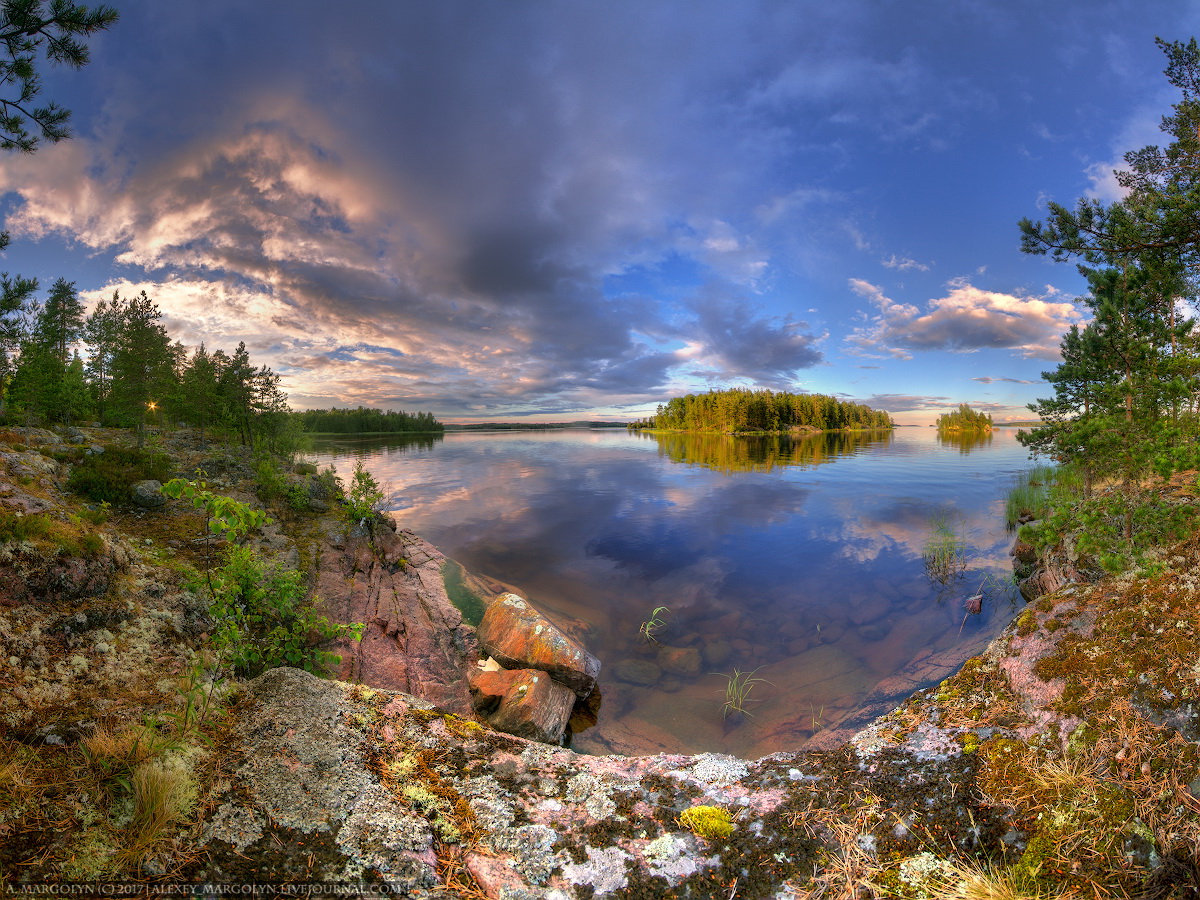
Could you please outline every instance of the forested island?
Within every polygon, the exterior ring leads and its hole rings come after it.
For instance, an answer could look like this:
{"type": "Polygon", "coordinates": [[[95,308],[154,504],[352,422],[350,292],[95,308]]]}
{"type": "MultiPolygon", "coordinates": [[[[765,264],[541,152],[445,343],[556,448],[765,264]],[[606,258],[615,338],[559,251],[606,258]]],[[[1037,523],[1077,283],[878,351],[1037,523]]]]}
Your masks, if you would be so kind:
{"type": "Polygon", "coordinates": [[[992,418],[990,414],[971,409],[969,405],[962,403],[955,412],[940,415],[937,421],[936,426],[939,433],[990,433],[994,427],[992,418]]]}
{"type": "Polygon", "coordinates": [[[317,409],[305,410],[294,414],[303,430],[309,433],[441,433],[445,430],[443,424],[435,419],[432,413],[422,412],[412,414],[402,411],[382,410],[360,406],[354,409],[346,408],[317,409]]]}
{"type": "Polygon", "coordinates": [[[849,429],[883,429],[895,427],[887,412],[820,394],[802,394],[766,389],[735,388],[673,398],[657,409],[656,415],[630,424],[631,429],[681,430],[686,431],[715,431],[727,433],[772,433],[794,431],[825,431],[849,429]]]}

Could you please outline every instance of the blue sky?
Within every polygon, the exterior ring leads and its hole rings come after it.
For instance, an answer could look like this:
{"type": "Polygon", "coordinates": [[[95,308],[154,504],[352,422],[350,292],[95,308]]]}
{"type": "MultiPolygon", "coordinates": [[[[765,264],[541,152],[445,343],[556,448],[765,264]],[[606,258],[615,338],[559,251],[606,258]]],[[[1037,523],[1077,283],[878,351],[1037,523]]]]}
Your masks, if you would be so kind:
{"type": "Polygon", "coordinates": [[[1011,419],[1048,390],[1039,373],[1054,366],[1061,332],[1083,319],[1075,267],[1019,253],[1017,220],[1086,194],[1114,199],[1112,172],[1126,151],[1158,141],[1158,121],[1174,100],[1154,37],[1185,40],[1200,32],[1200,3],[1175,0],[1025,2],[1021,0],[824,0],[820,2],[361,0],[332,7],[307,0],[115,0],[122,20],[92,43],[93,61],[84,71],[48,71],[44,94],[73,110],[74,140],[0,160],[5,225],[14,237],[2,267],[40,280],[71,279],[89,300],[145,290],[159,302],[174,337],[230,350],[244,339],[255,361],[279,372],[295,408],[359,405],[431,411],[444,420],[633,418],[684,392],[743,385],[826,393],[888,410],[899,423],[927,423],[962,401],[1011,419]]]}

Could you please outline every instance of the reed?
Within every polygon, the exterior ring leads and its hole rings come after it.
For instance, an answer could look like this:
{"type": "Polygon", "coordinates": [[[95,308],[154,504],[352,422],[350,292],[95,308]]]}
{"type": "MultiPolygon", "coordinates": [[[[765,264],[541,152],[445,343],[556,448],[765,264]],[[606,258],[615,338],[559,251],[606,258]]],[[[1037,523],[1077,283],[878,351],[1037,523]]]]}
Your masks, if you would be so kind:
{"type": "Polygon", "coordinates": [[[942,585],[947,585],[959,577],[966,568],[966,542],[957,532],[946,515],[938,512],[931,521],[932,531],[924,546],[922,557],[927,572],[931,579],[942,585]]]}

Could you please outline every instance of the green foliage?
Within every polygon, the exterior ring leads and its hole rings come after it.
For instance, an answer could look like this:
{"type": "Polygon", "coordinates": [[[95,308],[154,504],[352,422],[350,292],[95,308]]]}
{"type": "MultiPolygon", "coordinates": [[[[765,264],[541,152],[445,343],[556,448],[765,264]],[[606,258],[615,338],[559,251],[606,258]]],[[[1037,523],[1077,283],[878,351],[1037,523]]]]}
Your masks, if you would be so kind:
{"type": "Polygon", "coordinates": [[[271,455],[263,454],[258,457],[255,462],[255,471],[256,493],[261,500],[266,501],[282,498],[287,494],[289,487],[288,479],[275,459],[271,455]]]}
{"type": "Polygon", "coordinates": [[[1117,573],[1146,564],[1148,555],[1163,545],[1184,538],[1195,530],[1199,513],[1192,503],[1174,503],[1167,499],[1137,494],[1133,495],[1115,489],[1096,493],[1088,497],[1061,495],[1052,501],[1052,512],[1035,527],[1023,526],[1020,536],[1034,546],[1042,557],[1047,557],[1070,546],[1083,565],[1089,565],[1110,573],[1117,573]]]}
{"type": "Polygon", "coordinates": [[[347,522],[353,527],[361,525],[369,531],[373,532],[378,510],[384,501],[385,496],[374,476],[365,469],[361,460],[357,460],[353,472],[350,487],[345,499],[344,514],[347,522]]]}
{"type": "Polygon", "coordinates": [[[9,94],[0,98],[0,149],[33,152],[42,139],[55,143],[70,136],[67,122],[71,113],[52,102],[42,106],[32,105],[41,90],[42,82],[36,63],[39,50],[44,49],[46,61],[78,69],[89,62],[88,46],[80,38],[105,30],[118,20],[118,12],[111,7],[100,5],[89,8],[66,0],[52,0],[48,9],[44,9],[42,0],[4,0],[0,5],[0,38],[4,51],[0,56],[0,82],[9,94]]]}
{"type": "Polygon", "coordinates": [[[229,497],[209,491],[205,482],[176,478],[163,485],[162,493],[170,498],[187,500],[197,509],[204,510],[207,514],[206,529],[213,534],[226,536],[235,540],[271,521],[265,514],[229,497]]]}
{"type": "Polygon", "coordinates": [[[1059,467],[1044,465],[1034,466],[1019,474],[1006,499],[1006,525],[1009,531],[1015,530],[1021,518],[1039,520],[1049,514],[1051,507],[1051,492],[1061,478],[1064,488],[1070,483],[1070,466],[1059,467]]]}
{"type": "Polygon", "coordinates": [[[825,430],[891,428],[893,424],[888,413],[818,394],[795,394],[764,389],[752,390],[739,388],[673,398],[664,406],[659,406],[656,415],[631,427],[696,431],[745,432],[773,432],[803,429],[825,430]]]}
{"type": "Polygon", "coordinates": [[[639,633],[649,642],[658,643],[656,635],[666,626],[666,621],[660,618],[660,614],[670,611],[666,606],[660,606],[653,609],[648,620],[642,622],[639,628],[639,633]]]}
{"type": "Polygon", "coordinates": [[[67,483],[69,489],[98,503],[122,504],[131,501],[131,486],[138,481],[150,479],[164,481],[170,476],[172,462],[168,455],[130,447],[110,446],[102,453],[85,456],[72,467],[67,483]]]}
{"type": "Polygon", "coordinates": [[[939,415],[936,425],[939,432],[982,432],[991,431],[993,427],[993,421],[990,414],[971,409],[967,404],[962,403],[955,412],[939,415]]]}
{"type": "Polygon", "coordinates": [[[239,675],[253,677],[270,668],[282,666],[295,666],[317,674],[322,674],[341,660],[336,655],[320,650],[315,644],[347,635],[360,639],[365,625],[342,625],[331,623],[316,611],[308,598],[301,573],[266,563],[248,547],[230,547],[225,565],[213,574],[211,615],[217,624],[212,639],[214,646],[239,675]]]}
{"type": "Polygon", "coordinates": [[[361,406],[355,409],[308,410],[292,414],[300,422],[304,431],[312,433],[442,433],[445,427],[429,413],[424,412],[411,414],[400,411],[370,409],[361,406]]]}

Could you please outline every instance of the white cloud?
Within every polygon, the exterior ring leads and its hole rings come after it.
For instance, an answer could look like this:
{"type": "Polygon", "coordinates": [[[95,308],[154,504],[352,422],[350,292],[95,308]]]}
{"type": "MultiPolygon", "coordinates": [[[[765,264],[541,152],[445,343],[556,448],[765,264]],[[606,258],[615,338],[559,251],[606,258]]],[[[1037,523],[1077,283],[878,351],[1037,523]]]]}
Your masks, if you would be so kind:
{"type": "Polygon", "coordinates": [[[971,352],[991,348],[1012,350],[1022,357],[1057,359],[1061,336],[1070,325],[1082,321],[1083,315],[1073,303],[1054,299],[1058,292],[1048,286],[1043,297],[1019,296],[980,289],[963,280],[952,281],[945,296],[927,301],[924,309],[890,300],[880,287],[859,279],[850,279],[851,290],[868,300],[878,309],[878,313],[868,317],[869,324],[855,329],[847,340],[849,352],[869,356],[894,356],[909,359],[912,352],[923,351],[971,352]]]}

